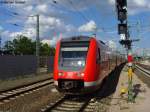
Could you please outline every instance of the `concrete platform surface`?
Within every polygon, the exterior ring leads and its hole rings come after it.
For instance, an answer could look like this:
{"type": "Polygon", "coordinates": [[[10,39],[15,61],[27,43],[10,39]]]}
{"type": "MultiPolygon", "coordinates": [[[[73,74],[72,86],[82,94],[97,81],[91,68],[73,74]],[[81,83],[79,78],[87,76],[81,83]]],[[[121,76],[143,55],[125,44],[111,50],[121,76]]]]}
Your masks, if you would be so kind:
{"type": "Polygon", "coordinates": [[[113,94],[113,98],[112,98],[110,107],[108,111],[109,112],[150,112],[150,88],[137,77],[136,74],[133,74],[133,89],[134,101],[135,101],[134,103],[130,103],[127,101],[128,97],[128,93],[126,92],[125,94],[121,95],[121,89],[124,88],[127,92],[128,84],[128,79],[127,66],[125,66],[122,71],[120,75],[120,77],[115,93],[113,94]]]}

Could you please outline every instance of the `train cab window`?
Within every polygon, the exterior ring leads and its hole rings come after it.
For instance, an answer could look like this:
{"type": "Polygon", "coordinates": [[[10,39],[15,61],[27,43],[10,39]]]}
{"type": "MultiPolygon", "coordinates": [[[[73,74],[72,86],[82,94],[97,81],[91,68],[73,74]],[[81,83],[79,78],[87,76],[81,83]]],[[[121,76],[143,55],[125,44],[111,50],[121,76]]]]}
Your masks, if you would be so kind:
{"type": "Polygon", "coordinates": [[[59,68],[65,70],[80,70],[84,68],[86,64],[86,59],[88,50],[89,42],[62,42],[61,45],[60,51],[59,64],[59,68]]]}

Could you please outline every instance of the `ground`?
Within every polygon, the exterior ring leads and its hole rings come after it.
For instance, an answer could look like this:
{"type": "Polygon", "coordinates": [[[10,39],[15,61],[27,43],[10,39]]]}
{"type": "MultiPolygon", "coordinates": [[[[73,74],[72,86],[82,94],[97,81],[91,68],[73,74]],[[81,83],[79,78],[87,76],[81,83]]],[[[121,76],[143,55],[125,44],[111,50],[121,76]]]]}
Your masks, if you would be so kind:
{"type": "MultiPolygon", "coordinates": [[[[48,86],[42,87],[42,88],[38,90],[31,93],[24,94],[20,96],[19,95],[16,99],[10,100],[8,103],[7,101],[4,103],[0,103],[0,112],[41,112],[41,109],[45,107],[48,104],[55,101],[62,96],[62,95],[58,93],[54,87],[54,85],[50,85],[48,86]]],[[[14,78],[16,79],[2,80],[0,82],[0,90],[6,90],[10,88],[16,87],[17,86],[26,84],[40,80],[46,79],[53,76],[51,75],[53,74],[45,74],[41,75],[33,75],[22,77],[18,78],[20,77],[14,78]]]]}
{"type": "Polygon", "coordinates": [[[48,73],[50,74],[43,74],[37,75],[33,74],[33,75],[22,76],[10,79],[4,80],[0,80],[0,91],[5,90],[18,86],[26,84],[30,84],[30,83],[45,79],[50,78],[48,77],[52,77],[52,73],[48,73]]]}
{"type": "Polygon", "coordinates": [[[149,112],[150,108],[149,103],[150,105],[150,88],[137,77],[136,74],[133,74],[133,87],[134,95],[133,93],[135,100],[134,98],[134,103],[127,102],[128,96],[127,92],[123,95],[121,95],[121,91],[123,87],[126,91],[127,90],[128,84],[128,79],[127,66],[125,66],[120,75],[119,81],[115,92],[113,95],[111,102],[111,105],[109,109],[109,112],[149,112]]]}
{"type": "MultiPolygon", "coordinates": [[[[121,74],[120,73],[118,69],[118,73],[119,75],[117,75],[117,73],[113,74],[107,79],[109,83],[110,82],[114,82],[114,86],[115,85],[117,85],[116,89],[110,85],[113,85],[112,83],[107,85],[106,90],[109,94],[109,98],[100,99],[99,103],[98,100],[95,109],[96,107],[97,112],[123,112],[149,112],[150,108],[149,103],[150,105],[150,89],[147,84],[143,83],[136,74],[133,74],[133,78],[134,96],[134,103],[131,103],[127,102],[128,97],[127,93],[128,81],[127,66],[125,66],[121,72],[121,74]],[[121,94],[121,90],[124,89],[126,93],[122,95],[121,94]],[[115,80],[115,77],[119,77],[117,78],[115,80]],[[102,106],[105,104],[107,106],[102,106]],[[119,78],[119,82],[118,80],[119,78]],[[117,83],[118,81],[118,85],[117,83]]],[[[63,95],[61,94],[59,94],[53,86],[52,84],[52,86],[48,86],[43,88],[30,94],[25,94],[23,97],[21,96],[18,98],[10,102],[3,104],[0,105],[0,111],[21,112],[40,112],[42,107],[43,109],[45,106],[46,105],[57,100],[63,95]]],[[[11,80],[0,81],[0,90],[3,90],[14,87],[14,86],[24,84],[30,83],[30,82],[39,80],[47,78],[52,76],[52,74],[46,74],[44,75],[37,75],[35,78],[35,75],[31,76],[27,76],[22,78],[10,79],[11,80]]]]}

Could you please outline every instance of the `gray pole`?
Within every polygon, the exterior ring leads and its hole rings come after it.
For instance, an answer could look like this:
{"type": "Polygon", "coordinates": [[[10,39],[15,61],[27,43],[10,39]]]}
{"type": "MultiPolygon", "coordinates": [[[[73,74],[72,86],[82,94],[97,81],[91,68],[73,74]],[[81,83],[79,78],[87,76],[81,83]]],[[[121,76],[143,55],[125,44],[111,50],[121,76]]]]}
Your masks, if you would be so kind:
{"type": "Polygon", "coordinates": [[[1,43],[2,39],[0,34],[0,50],[2,50],[2,46],[1,43]]]}
{"type": "Polygon", "coordinates": [[[137,23],[137,29],[138,39],[140,39],[140,19],[137,23]]]}
{"type": "Polygon", "coordinates": [[[40,44],[39,31],[39,15],[36,15],[37,19],[36,33],[36,50],[37,64],[37,75],[39,72],[39,67],[40,59],[39,61],[40,57],[39,51],[40,49],[40,44]]]}

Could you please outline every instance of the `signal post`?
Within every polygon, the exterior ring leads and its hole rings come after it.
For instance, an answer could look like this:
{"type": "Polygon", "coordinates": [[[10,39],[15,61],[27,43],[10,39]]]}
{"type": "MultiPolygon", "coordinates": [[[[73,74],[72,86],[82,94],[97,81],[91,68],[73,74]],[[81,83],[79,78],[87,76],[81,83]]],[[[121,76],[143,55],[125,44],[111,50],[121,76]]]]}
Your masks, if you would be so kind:
{"type": "Polygon", "coordinates": [[[128,27],[127,14],[127,0],[116,0],[116,6],[118,17],[118,22],[119,20],[118,27],[118,33],[120,36],[120,41],[119,41],[121,45],[123,45],[127,50],[128,66],[128,102],[133,102],[133,91],[132,82],[133,74],[132,65],[133,59],[131,51],[131,45],[133,41],[138,41],[136,40],[132,40],[131,41],[128,27]]]}
{"type": "Polygon", "coordinates": [[[132,102],[133,103],[134,102],[133,95],[133,85],[132,81],[133,75],[133,69],[132,71],[133,66],[132,68],[133,62],[133,57],[130,49],[128,52],[128,57],[127,55],[128,61],[128,102],[132,102]]]}

